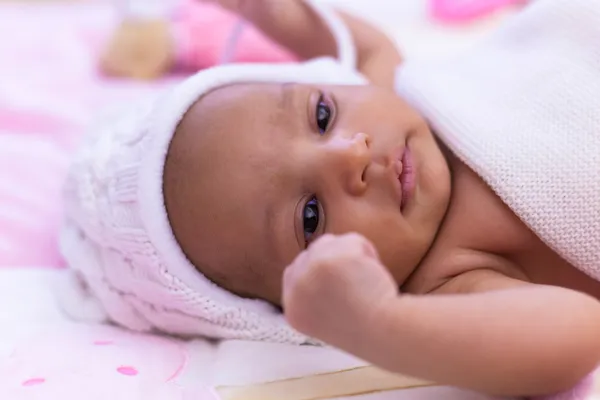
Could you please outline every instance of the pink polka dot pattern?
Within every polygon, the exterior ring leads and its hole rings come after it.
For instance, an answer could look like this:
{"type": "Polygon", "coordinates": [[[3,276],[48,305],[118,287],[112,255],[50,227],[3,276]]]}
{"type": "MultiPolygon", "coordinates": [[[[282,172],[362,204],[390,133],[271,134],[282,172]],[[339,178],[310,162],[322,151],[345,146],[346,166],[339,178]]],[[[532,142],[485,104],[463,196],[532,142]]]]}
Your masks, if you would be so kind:
{"type": "Polygon", "coordinates": [[[25,380],[22,384],[22,386],[26,387],[33,386],[45,383],[46,380],[43,378],[30,378],[32,379],[25,380]]]}
{"type": "Polygon", "coordinates": [[[117,372],[118,372],[123,375],[130,376],[135,376],[139,374],[138,370],[132,367],[128,366],[122,366],[118,368],[117,367],[117,372]]]}
{"type": "Polygon", "coordinates": [[[208,388],[201,382],[181,382],[181,376],[187,371],[190,355],[185,343],[162,337],[130,332],[109,326],[66,323],[46,328],[35,335],[28,335],[12,344],[9,357],[0,357],[0,400],[20,400],[47,399],[68,400],[93,398],[98,400],[111,399],[180,400],[218,400],[207,392],[208,388]]]}
{"type": "Polygon", "coordinates": [[[93,342],[94,345],[99,346],[105,346],[114,344],[113,341],[109,340],[97,340],[93,342]]]}

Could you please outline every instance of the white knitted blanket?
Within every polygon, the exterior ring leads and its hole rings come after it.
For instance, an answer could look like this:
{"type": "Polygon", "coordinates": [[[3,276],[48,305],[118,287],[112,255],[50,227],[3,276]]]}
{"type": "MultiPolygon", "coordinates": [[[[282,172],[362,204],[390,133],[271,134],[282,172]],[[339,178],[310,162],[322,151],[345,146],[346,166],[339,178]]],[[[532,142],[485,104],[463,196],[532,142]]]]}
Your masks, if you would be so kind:
{"type": "Polygon", "coordinates": [[[407,63],[398,73],[397,90],[428,119],[439,136],[468,166],[478,173],[511,209],[544,241],[567,261],[596,280],[600,280],[600,0],[537,0],[524,12],[507,23],[502,29],[480,45],[453,59],[432,63],[407,63]]]}

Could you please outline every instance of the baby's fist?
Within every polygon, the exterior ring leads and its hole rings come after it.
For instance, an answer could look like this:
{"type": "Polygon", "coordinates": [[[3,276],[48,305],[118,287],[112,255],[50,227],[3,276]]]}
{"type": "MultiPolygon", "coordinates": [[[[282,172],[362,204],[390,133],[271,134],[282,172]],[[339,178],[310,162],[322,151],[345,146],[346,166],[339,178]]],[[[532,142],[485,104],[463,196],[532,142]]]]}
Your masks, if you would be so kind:
{"type": "Polygon", "coordinates": [[[301,253],[285,271],[283,286],[283,305],[287,320],[295,329],[309,336],[343,348],[351,343],[343,343],[352,340],[352,333],[356,332],[357,328],[375,316],[383,305],[390,301],[398,295],[398,288],[391,275],[380,262],[376,250],[368,240],[357,234],[348,234],[340,236],[325,235],[313,243],[305,252],[301,253]]]}
{"type": "Polygon", "coordinates": [[[216,4],[229,11],[244,17],[252,19],[251,17],[256,15],[271,16],[275,13],[287,10],[290,5],[294,1],[286,0],[198,0],[201,2],[211,4],[216,4]]]}

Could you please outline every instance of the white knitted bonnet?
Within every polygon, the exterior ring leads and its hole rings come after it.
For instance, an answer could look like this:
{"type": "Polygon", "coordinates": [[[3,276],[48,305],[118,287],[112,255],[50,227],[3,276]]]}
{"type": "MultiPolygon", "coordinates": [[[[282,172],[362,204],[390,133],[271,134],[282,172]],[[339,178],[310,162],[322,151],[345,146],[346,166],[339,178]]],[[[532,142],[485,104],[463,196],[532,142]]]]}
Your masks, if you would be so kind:
{"type": "Polygon", "coordinates": [[[600,280],[600,0],[536,0],[521,13],[510,20],[498,31],[475,47],[448,59],[424,62],[409,62],[399,69],[396,86],[401,95],[428,119],[439,137],[472,169],[481,177],[532,231],[567,261],[596,280],[600,280]]]}
{"type": "Polygon", "coordinates": [[[245,82],[292,82],[308,84],[366,84],[365,80],[355,71],[355,54],[349,32],[334,13],[311,1],[310,3],[331,29],[338,43],[338,60],[322,59],[300,64],[246,64],[221,66],[202,71],[166,92],[158,98],[140,106],[136,111],[98,126],[78,155],[70,171],[66,186],[65,206],[67,216],[61,239],[61,249],[68,263],[67,286],[60,289],[61,302],[68,313],[76,317],[96,321],[111,321],[137,331],[157,331],[184,336],[203,336],[212,338],[258,340],[302,344],[311,341],[288,326],[280,312],[266,302],[240,298],[215,285],[201,274],[186,258],[176,241],[168,221],[162,193],[162,178],[165,159],[173,133],[187,110],[204,94],[221,86],[245,82]]]}

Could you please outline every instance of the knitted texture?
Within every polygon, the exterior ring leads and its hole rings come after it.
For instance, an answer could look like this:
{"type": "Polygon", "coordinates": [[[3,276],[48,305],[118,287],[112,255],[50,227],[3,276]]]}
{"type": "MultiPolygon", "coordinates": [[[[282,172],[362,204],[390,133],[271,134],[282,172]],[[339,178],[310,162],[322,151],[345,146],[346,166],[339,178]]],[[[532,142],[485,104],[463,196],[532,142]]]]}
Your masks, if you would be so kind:
{"type": "Polygon", "coordinates": [[[549,246],[571,264],[596,280],[600,279],[600,146],[600,2],[587,0],[537,0],[495,34],[467,52],[449,60],[423,63],[408,63],[400,69],[397,78],[397,91],[428,119],[438,135],[459,158],[476,172],[519,217],[549,246]]]}
{"type": "Polygon", "coordinates": [[[156,99],[149,99],[134,110],[119,116],[109,116],[91,132],[70,170],[65,189],[66,220],[61,239],[61,249],[70,267],[59,293],[63,308],[73,316],[84,320],[101,322],[109,320],[137,331],[158,331],[184,336],[200,336],[222,339],[260,340],[298,344],[315,342],[290,328],[279,311],[265,302],[240,298],[215,285],[191,265],[176,241],[168,221],[162,190],[164,162],[173,133],[188,109],[206,93],[222,86],[246,82],[294,82],[302,84],[337,84],[358,85],[367,83],[354,69],[355,57],[349,34],[334,14],[319,6],[317,11],[331,28],[338,43],[338,60],[322,59],[300,64],[245,64],[229,65],[205,70],[169,90],[156,99]]]}

